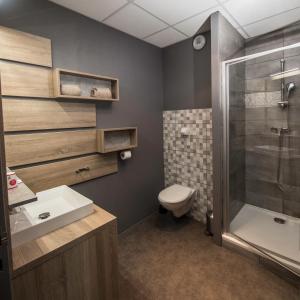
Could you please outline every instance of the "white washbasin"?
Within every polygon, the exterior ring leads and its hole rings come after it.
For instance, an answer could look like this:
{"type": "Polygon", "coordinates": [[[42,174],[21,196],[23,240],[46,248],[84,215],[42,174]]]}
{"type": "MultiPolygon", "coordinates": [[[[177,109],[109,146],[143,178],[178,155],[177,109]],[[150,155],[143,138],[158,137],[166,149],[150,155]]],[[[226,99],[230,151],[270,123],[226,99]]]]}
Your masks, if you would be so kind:
{"type": "Polygon", "coordinates": [[[12,244],[13,248],[69,224],[87,216],[93,212],[93,201],[87,198],[65,185],[57,187],[37,193],[37,201],[21,206],[18,213],[10,215],[11,234],[12,244]],[[43,213],[50,213],[49,217],[45,219],[40,219],[39,215],[43,213]]]}

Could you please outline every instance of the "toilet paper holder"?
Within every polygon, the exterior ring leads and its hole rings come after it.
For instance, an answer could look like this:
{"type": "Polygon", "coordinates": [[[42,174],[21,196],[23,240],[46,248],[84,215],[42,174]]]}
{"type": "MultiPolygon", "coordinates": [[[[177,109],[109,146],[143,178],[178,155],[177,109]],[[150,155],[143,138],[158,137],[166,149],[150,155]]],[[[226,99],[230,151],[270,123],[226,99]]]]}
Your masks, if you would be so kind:
{"type": "Polygon", "coordinates": [[[127,151],[121,151],[120,154],[120,158],[123,160],[127,160],[131,158],[132,156],[132,152],[129,150],[125,150],[127,151]]]}

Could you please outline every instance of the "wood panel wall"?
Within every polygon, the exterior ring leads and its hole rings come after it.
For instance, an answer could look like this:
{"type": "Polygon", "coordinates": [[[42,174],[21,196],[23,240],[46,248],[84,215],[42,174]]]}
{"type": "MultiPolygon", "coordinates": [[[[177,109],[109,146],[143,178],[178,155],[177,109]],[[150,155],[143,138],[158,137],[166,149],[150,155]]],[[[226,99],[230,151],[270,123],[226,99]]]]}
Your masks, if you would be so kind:
{"type": "Polygon", "coordinates": [[[5,136],[6,162],[9,167],[48,161],[69,157],[92,153],[96,153],[96,132],[95,128],[90,130],[59,131],[51,132],[22,134],[8,135],[5,136]]]}
{"type": "Polygon", "coordinates": [[[0,26],[0,59],[15,61],[32,64],[49,67],[52,67],[51,42],[51,40],[45,38],[30,34],[22,32],[12,29],[0,26]]]}
{"type": "Polygon", "coordinates": [[[3,105],[3,110],[4,128],[5,132],[28,131],[52,129],[79,128],[96,127],[96,105],[91,103],[62,102],[44,99],[39,100],[35,99],[27,99],[9,98],[5,97],[2,99],[3,105]]]}
{"type": "Polygon", "coordinates": [[[95,104],[89,103],[67,102],[57,101],[53,94],[53,76],[51,46],[51,40],[9,29],[0,26],[0,57],[1,95],[3,99],[3,113],[5,137],[6,157],[7,165],[16,171],[17,175],[35,192],[54,187],[63,184],[70,185],[113,173],[118,171],[117,158],[116,154],[110,155],[96,154],[96,109],[95,104]]]}
{"type": "Polygon", "coordinates": [[[53,84],[52,69],[38,66],[27,65],[18,63],[10,62],[6,62],[0,61],[1,81],[1,90],[2,96],[34,97],[41,98],[53,98],[53,84]]]}
{"type": "Polygon", "coordinates": [[[36,165],[15,170],[17,174],[35,193],[41,191],[60,185],[70,185],[78,183],[117,172],[118,169],[116,153],[108,155],[95,154],[77,158],[72,158],[49,163],[36,165]]]}

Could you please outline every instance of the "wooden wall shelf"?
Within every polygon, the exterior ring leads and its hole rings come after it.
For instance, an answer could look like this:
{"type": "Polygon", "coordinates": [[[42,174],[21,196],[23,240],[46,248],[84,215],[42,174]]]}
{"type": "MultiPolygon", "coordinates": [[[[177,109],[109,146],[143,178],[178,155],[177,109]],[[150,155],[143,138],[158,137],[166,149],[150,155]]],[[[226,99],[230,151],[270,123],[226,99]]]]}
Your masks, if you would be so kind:
{"type": "Polygon", "coordinates": [[[97,129],[97,151],[100,153],[106,153],[132,149],[137,147],[137,127],[127,127],[123,128],[115,128],[101,129],[97,129]]]}
{"type": "Polygon", "coordinates": [[[63,99],[91,101],[103,101],[112,102],[119,101],[119,79],[87,73],[80,72],[63,69],[56,68],[53,72],[54,90],[54,97],[58,99],[63,99]],[[80,86],[82,92],[81,96],[65,95],[61,93],[61,83],[76,84],[80,86]],[[91,89],[95,87],[109,87],[112,93],[112,98],[104,98],[94,97],[90,95],[91,89]]]}

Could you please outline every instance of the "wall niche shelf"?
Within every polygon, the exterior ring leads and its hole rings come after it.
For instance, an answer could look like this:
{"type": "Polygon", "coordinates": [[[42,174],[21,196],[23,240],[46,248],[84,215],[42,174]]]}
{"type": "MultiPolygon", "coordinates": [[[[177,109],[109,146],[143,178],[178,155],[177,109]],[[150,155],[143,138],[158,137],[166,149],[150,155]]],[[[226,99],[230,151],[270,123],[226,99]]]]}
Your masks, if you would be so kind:
{"type": "Polygon", "coordinates": [[[69,70],[57,68],[53,71],[54,98],[61,99],[67,100],[68,99],[73,100],[96,101],[103,101],[112,102],[119,101],[119,80],[120,79],[86,73],[69,70]],[[62,93],[61,88],[61,84],[74,84],[79,86],[81,91],[81,96],[67,95],[62,93]],[[104,98],[95,96],[91,96],[91,90],[94,88],[108,88],[111,92],[112,97],[104,98]]]}
{"type": "Polygon", "coordinates": [[[137,141],[137,127],[127,127],[123,128],[115,128],[101,129],[97,129],[97,151],[100,153],[105,153],[114,152],[136,148],[138,144],[137,141]]]}

